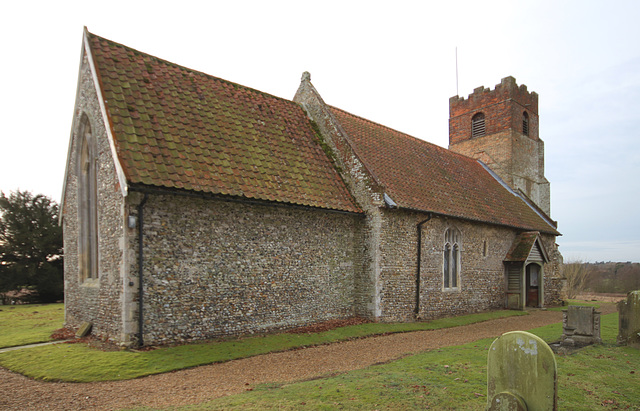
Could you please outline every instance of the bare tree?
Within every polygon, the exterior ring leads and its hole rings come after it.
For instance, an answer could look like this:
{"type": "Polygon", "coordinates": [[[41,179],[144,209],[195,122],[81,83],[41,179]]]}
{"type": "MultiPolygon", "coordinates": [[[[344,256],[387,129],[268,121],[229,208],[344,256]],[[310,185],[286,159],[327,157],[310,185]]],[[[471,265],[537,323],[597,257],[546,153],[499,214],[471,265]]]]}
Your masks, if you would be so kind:
{"type": "Polygon", "coordinates": [[[585,288],[589,275],[589,265],[583,262],[575,260],[572,260],[564,264],[564,275],[566,279],[566,289],[568,298],[572,299],[576,297],[576,295],[585,290],[585,288]]]}

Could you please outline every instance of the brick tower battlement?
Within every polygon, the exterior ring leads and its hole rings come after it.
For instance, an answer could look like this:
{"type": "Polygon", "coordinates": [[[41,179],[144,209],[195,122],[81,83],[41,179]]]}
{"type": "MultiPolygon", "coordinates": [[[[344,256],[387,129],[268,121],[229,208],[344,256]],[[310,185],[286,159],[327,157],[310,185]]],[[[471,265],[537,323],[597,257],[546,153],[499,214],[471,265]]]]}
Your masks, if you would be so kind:
{"type": "Polygon", "coordinates": [[[469,95],[467,100],[463,97],[455,96],[449,99],[450,123],[450,145],[472,138],[471,118],[478,113],[483,113],[485,117],[485,135],[493,134],[510,129],[522,131],[524,113],[526,112],[529,118],[528,137],[534,139],[538,139],[538,94],[534,92],[528,92],[526,85],[517,86],[515,77],[510,76],[502,79],[501,83],[497,85],[494,90],[482,86],[475,89],[473,93],[469,95]]]}
{"type": "Polygon", "coordinates": [[[527,90],[525,85],[518,86],[515,78],[510,76],[503,79],[493,90],[480,86],[467,99],[457,96],[449,98],[449,149],[464,155],[481,160],[514,189],[522,191],[546,214],[550,215],[550,194],[549,184],[544,175],[544,143],[539,136],[538,94],[527,90]]]}

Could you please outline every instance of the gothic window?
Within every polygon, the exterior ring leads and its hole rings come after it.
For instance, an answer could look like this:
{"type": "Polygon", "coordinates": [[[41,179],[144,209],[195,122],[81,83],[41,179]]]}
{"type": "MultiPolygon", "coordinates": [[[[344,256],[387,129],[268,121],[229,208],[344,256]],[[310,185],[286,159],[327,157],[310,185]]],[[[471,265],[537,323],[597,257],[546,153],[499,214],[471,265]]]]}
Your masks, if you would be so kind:
{"type": "Polygon", "coordinates": [[[528,136],[529,134],[529,116],[527,112],[525,112],[527,111],[523,112],[522,121],[522,130],[523,134],[528,136]]]}
{"type": "Polygon", "coordinates": [[[458,230],[454,228],[449,228],[445,233],[443,264],[443,285],[445,289],[454,289],[458,288],[459,282],[461,254],[460,251],[461,236],[458,230]]]}
{"type": "Polygon", "coordinates": [[[479,137],[481,137],[485,135],[485,117],[483,113],[476,113],[472,118],[472,138],[479,137]]]}
{"type": "Polygon", "coordinates": [[[78,136],[77,174],[78,180],[78,222],[79,228],[78,253],[80,280],[97,278],[98,269],[97,264],[97,220],[96,163],[94,142],[88,117],[83,115],[80,125],[78,136]]]}

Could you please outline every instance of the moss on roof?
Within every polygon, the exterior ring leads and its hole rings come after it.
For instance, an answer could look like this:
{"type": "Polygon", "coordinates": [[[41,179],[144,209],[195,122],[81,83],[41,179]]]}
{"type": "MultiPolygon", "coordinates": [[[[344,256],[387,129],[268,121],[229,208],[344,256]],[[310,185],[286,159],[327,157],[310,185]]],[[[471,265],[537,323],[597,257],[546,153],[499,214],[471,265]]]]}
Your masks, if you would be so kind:
{"type": "Polygon", "coordinates": [[[303,109],[295,103],[224,80],[182,67],[88,33],[91,51],[120,161],[129,183],[226,195],[352,212],[361,212],[331,161],[325,154],[303,109]]]}

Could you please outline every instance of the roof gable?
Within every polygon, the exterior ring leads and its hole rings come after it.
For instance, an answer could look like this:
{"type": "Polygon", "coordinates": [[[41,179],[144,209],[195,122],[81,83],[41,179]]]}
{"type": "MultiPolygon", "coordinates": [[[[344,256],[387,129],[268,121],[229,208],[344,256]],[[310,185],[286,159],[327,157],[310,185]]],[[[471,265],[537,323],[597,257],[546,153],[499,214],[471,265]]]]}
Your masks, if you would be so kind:
{"type": "Polygon", "coordinates": [[[511,248],[507,254],[504,261],[511,262],[526,262],[531,255],[539,256],[545,263],[549,261],[548,256],[543,244],[539,238],[540,233],[536,232],[525,232],[518,235],[514,241],[511,248]]]}
{"type": "Polygon", "coordinates": [[[351,114],[339,109],[331,107],[331,112],[348,135],[360,158],[398,207],[435,213],[469,220],[558,234],[553,227],[514,192],[506,188],[476,160],[351,114]]]}
{"type": "Polygon", "coordinates": [[[310,121],[300,106],[292,102],[173,64],[88,33],[88,38],[94,65],[117,153],[128,183],[241,197],[353,212],[360,212],[335,167],[320,146],[310,121]]]}

